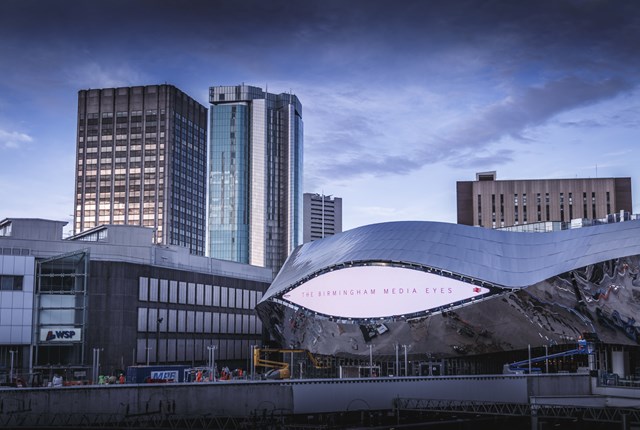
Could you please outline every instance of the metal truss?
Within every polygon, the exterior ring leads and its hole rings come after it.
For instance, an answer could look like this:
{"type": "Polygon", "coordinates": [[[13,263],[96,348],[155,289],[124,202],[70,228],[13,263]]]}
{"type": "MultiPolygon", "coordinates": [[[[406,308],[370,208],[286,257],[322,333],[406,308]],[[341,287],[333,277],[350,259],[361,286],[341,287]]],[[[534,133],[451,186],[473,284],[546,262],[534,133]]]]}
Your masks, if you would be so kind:
{"type": "Polygon", "coordinates": [[[396,398],[394,401],[394,409],[401,411],[415,411],[469,413],[484,415],[521,416],[527,416],[531,415],[531,409],[528,404],[506,403],[499,403],[476,401],[442,400],[405,398],[396,398]]]}
{"type": "Polygon", "coordinates": [[[479,415],[524,416],[535,416],[539,418],[562,419],[577,419],[585,421],[602,422],[617,422],[640,423],[640,409],[602,407],[592,407],[564,406],[545,404],[498,403],[477,401],[443,400],[407,398],[395,398],[394,403],[394,409],[399,412],[404,411],[412,411],[448,413],[465,413],[479,415]]]}
{"type": "Polygon", "coordinates": [[[534,405],[533,409],[539,417],[560,418],[573,418],[580,419],[584,421],[605,422],[614,422],[618,423],[624,420],[629,423],[640,423],[640,410],[624,408],[600,407],[587,407],[567,406],[543,405],[534,405]]]}

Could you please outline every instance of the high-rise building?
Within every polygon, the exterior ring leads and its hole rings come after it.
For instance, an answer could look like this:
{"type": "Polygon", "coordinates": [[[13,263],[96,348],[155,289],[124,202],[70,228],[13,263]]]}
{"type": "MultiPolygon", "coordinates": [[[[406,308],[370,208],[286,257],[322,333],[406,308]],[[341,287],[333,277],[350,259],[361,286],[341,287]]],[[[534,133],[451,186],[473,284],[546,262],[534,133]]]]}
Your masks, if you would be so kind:
{"type": "Polygon", "coordinates": [[[304,215],[303,230],[303,242],[306,243],[342,232],[342,199],[328,195],[313,193],[304,193],[303,211],[304,215]]]}
{"type": "Polygon", "coordinates": [[[188,247],[193,254],[204,255],[206,238],[206,151],[207,119],[206,108],[172,85],[151,85],[130,87],[82,90],[78,93],[78,121],[74,233],[76,234],[103,224],[123,224],[153,227],[155,231],[154,242],[188,247]]]}
{"type": "Polygon", "coordinates": [[[303,141],[302,107],[297,97],[291,93],[272,94],[250,85],[210,87],[209,208],[209,224],[208,253],[210,257],[265,267],[278,271],[290,253],[301,242],[303,141]]]}
{"type": "Polygon", "coordinates": [[[629,177],[611,178],[544,179],[540,180],[496,180],[496,171],[476,173],[476,181],[457,181],[457,222],[461,224],[494,228],[506,227],[541,222],[568,222],[574,219],[600,219],[621,211],[632,212],[631,180],[629,177]]]}

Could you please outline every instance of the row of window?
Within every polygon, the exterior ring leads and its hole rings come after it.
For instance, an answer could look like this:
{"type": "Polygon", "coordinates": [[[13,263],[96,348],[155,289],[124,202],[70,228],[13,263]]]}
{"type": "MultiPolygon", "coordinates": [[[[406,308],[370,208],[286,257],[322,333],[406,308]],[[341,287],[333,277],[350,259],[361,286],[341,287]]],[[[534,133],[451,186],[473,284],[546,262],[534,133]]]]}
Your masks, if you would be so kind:
{"type": "Polygon", "coordinates": [[[228,287],[173,281],[162,279],[139,277],[139,300],[145,302],[158,302],[167,303],[190,304],[204,306],[210,306],[241,309],[254,309],[257,303],[262,297],[262,292],[259,291],[228,287]]]}
{"type": "Polygon", "coordinates": [[[194,361],[198,364],[204,364],[209,362],[210,349],[214,352],[213,356],[217,364],[224,360],[246,360],[250,358],[251,346],[257,344],[256,340],[222,339],[193,339],[161,338],[149,338],[149,339],[137,339],[136,360],[140,364],[145,363],[156,364],[192,362],[194,361]]]}
{"type": "Polygon", "coordinates": [[[138,308],[138,332],[157,333],[191,333],[259,335],[262,331],[262,321],[254,314],[248,314],[168,309],[146,308],[138,308]]]}
{"type": "MultiPolygon", "coordinates": [[[[514,224],[520,223],[520,214],[522,214],[522,223],[528,223],[527,203],[527,194],[523,192],[521,203],[519,205],[519,195],[515,193],[513,199],[513,206],[514,224]],[[521,206],[522,211],[518,210],[521,206]]],[[[504,194],[500,194],[499,207],[499,212],[496,209],[496,194],[491,194],[492,223],[493,227],[496,227],[497,221],[497,213],[500,214],[500,226],[504,228],[505,222],[505,201],[504,194]]],[[[587,192],[583,192],[583,212],[582,217],[587,218],[590,214],[592,219],[596,219],[596,192],[591,192],[591,214],[588,213],[587,196],[587,192]]],[[[538,222],[543,221],[542,212],[542,200],[541,193],[536,193],[536,217],[538,222]]],[[[559,201],[560,217],[559,221],[565,222],[565,193],[559,193],[559,201]]],[[[477,194],[477,221],[478,225],[483,225],[482,214],[482,194],[477,194]]],[[[551,201],[549,193],[545,193],[545,217],[544,221],[552,221],[550,215],[550,205],[551,201]]],[[[568,208],[569,210],[568,219],[574,219],[574,204],[573,193],[568,193],[568,208]]],[[[610,192],[606,191],[606,208],[607,214],[611,213],[611,209],[610,192]]]]}

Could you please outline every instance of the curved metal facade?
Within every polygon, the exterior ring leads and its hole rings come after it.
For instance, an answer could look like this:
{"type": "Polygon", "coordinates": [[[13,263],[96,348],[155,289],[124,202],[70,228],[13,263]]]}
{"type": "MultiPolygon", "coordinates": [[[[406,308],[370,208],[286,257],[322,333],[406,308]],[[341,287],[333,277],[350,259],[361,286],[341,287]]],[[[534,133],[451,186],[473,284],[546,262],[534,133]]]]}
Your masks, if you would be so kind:
{"type": "Polygon", "coordinates": [[[640,337],[640,328],[635,325],[635,316],[640,313],[640,220],[548,233],[517,233],[451,224],[428,222],[394,222],[365,226],[298,247],[291,255],[257,307],[258,312],[272,335],[286,347],[305,348],[320,354],[345,355],[369,354],[368,343],[379,354],[392,354],[395,343],[409,345],[413,353],[427,353],[437,356],[451,356],[522,349],[530,345],[549,345],[574,342],[583,332],[595,332],[604,342],[635,345],[640,337]],[[433,295],[426,297],[435,282],[442,293],[468,289],[469,293],[448,301],[432,302],[433,295]],[[393,276],[416,275],[420,276],[393,286],[393,276]],[[375,294],[383,310],[368,306],[374,301],[365,295],[375,294]],[[402,289],[405,297],[414,289],[410,299],[393,297],[392,287],[395,293],[402,289]],[[359,303],[366,304],[371,313],[352,309],[359,303]],[[354,273],[344,288],[346,277],[338,278],[337,274],[354,273]],[[299,298],[315,293],[314,301],[299,298]],[[335,297],[326,297],[331,290],[335,297]],[[404,306],[413,299],[413,306],[404,306]],[[343,285],[336,287],[339,278],[343,285]]]}

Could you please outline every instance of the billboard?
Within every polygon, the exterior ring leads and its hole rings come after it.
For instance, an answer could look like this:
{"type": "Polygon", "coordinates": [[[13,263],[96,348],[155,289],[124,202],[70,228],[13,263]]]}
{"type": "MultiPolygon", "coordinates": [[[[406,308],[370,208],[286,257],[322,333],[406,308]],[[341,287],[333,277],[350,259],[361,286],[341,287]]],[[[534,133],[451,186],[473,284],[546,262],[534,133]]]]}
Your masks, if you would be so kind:
{"type": "Polygon", "coordinates": [[[331,271],[318,276],[285,293],[282,298],[294,304],[319,313],[340,318],[379,318],[408,315],[431,310],[450,304],[475,298],[489,293],[489,289],[431,273],[407,268],[388,266],[358,266],[331,271]]]}

